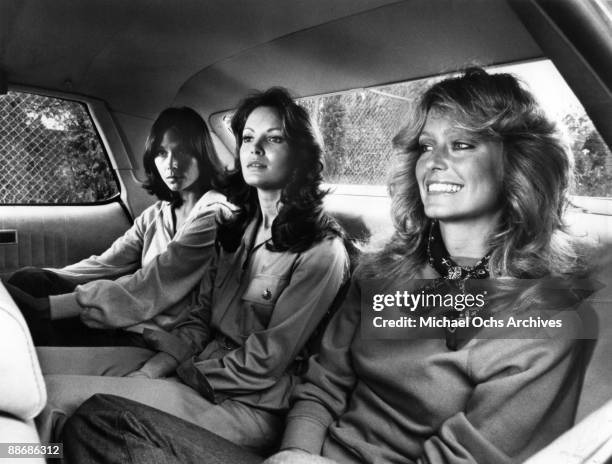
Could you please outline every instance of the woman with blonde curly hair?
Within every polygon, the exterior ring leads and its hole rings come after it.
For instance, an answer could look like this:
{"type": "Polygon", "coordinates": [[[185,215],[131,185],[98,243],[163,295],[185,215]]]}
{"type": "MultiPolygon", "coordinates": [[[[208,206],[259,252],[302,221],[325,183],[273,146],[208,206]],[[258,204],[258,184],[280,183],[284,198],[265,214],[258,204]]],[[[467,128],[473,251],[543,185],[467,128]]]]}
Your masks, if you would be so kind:
{"type": "MultiPolygon", "coordinates": [[[[573,161],[571,154],[551,121],[544,114],[531,94],[524,90],[513,76],[508,74],[489,75],[480,69],[467,70],[463,78],[449,79],[432,87],[422,98],[409,124],[394,138],[395,145],[401,149],[399,168],[393,175],[390,186],[393,200],[393,219],[396,231],[384,252],[375,258],[383,272],[410,274],[424,261],[431,219],[440,219],[442,230],[449,221],[437,217],[433,211],[445,203],[452,206],[452,215],[462,215],[462,210],[467,209],[479,213],[479,200],[468,195],[470,186],[457,192],[433,191],[428,183],[437,177],[432,175],[422,183],[405,181],[425,176],[433,151],[427,140],[426,122],[443,122],[464,133],[465,137],[490,145],[495,153],[488,161],[489,172],[479,172],[484,163],[478,158],[473,159],[478,166],[469,175],[491,175],[484,198],[497,220],[488,221],[481,248],[491,250],[490,265],[494,276],[533,278],[548,275],[574,274],[579,266],[579,253],[572,238],[566,231],[563,219],[572,180],[573,161]]],[[[473,144],[457,141],[449,154],[459,154],[474,150],[473,144]]],[[[440,166],[432,166],[430,172],[440,171],[440,166]]]]}

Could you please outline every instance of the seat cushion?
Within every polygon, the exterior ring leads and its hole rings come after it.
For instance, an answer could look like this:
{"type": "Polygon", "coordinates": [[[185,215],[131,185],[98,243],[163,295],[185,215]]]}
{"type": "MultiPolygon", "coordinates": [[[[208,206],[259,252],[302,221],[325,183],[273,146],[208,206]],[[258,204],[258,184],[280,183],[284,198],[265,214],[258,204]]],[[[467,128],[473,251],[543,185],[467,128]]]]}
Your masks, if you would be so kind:
{"type": "Polygon", "coordinates": [[[552,463],[575,464],[598,463],[608,463],[612,457],[612,400],[585,418],[571,429],[563,434],[548,446],[530,458],[523,464],[545,464],[552,463]]]}
{"type": "Polygon", "coordinates": [[[27,326],[19,310],[6,290],[0,282],[0,412],[7,413],[19,419],[26,420],[32,419],[39,414],[46,402],[46,391],[41,371],[31,337],[27,326]]]}

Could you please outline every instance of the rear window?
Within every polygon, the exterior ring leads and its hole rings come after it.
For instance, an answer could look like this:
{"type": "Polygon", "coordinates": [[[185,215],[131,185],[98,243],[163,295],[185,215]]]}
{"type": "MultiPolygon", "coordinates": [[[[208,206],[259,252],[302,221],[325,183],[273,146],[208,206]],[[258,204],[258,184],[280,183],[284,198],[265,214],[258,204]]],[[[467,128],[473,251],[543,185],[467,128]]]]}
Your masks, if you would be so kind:
{"type": "MultiPolygon", "coordinates": [[[[393,154],[392,139],[401,128],[409,112],[410,106],[425,89],[445,76],[438,77],[373,88],[356,90],[334,95],[307,98],[299,100],[308,110],[319,126],[328,152],[326,163],[326,181],[336,184],[384,184],[388,176],[387,167],[393,154]]],[[[550,61],[539,61],[508,66],[488,68],[493,72],[509,72],[520,78],[534,94],[551,119],[556,121],[568,139],[575,159],[575,172],[576,182],[572,194],[580,196],[605,197],[612,196],[612,158],[610,150],[597,131],[580,103],[550,61]]]]}
{"type": "MultiPolygon", "coordinates": [[[[298,99],[299,103],[305,107],[319,127],[326,147],[326,158],[325,181],[331,184],[368,185],[382,186],[386,184],[393,155],[392,139],[405,123],[411,105],[427,87],[446,76],[436,77],[313,97],[298,99]]],[[[610,150],[602,139],[580,103],[551,62],[547,59],[532,62],[487,68],[493,72],[509,72],[520,78],[533,93],[549,116],[556,121],[568,138],[575,158],[575,171],[576,183],[572,193],[579,196],[600,197],[612,197],[612,158],[610,150]]],[[[218,116],[228,131],[231,111],[218,116]]],[[[369,192],[385,190],[368,190],[369,192]]]]}
{"type": "Polygon", "coordinates": [[[0,204],[77,204],[102,202],[115,197],[119,192],[118,184],[89,114],[84,104],[78,102],[21,92],[10,91],[4,95],[0,95],[0,159],[2,166],[0,173],[0,204]]]}

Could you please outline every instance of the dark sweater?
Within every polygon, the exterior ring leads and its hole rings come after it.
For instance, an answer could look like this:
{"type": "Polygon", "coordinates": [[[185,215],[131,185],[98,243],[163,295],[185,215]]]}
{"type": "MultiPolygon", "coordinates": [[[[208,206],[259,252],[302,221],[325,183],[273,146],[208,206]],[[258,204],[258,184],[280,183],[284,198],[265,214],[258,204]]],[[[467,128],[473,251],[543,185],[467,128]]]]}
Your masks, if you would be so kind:
{"type": "MultiPolygon", "coordinates": [[[[456,351],[447,349],[444,338],[389,340],[363,339],[360,332],[361,289],[359,279],[354,279],[344,305],[331,322],[323,340],[320,354],[311,359],[305,383],[297,388],[282,448],[296,447],[340,462],[395,463],[417,462],[430,463],[494,463],[519,462],[543,447],[572,425],[581,377],[580,358],[584,344],[572,338],[573,328],[562,337],[552,337],[545,331],[530,339],[473,339],[456,351]]],[[[437,275],[426,265],[415,278],[430,279],[437,275]]],[[[561,317],[572,317],[567,311],[561,317]]],[[[542,308],[531,308],[535,313],[542,308]]]]}

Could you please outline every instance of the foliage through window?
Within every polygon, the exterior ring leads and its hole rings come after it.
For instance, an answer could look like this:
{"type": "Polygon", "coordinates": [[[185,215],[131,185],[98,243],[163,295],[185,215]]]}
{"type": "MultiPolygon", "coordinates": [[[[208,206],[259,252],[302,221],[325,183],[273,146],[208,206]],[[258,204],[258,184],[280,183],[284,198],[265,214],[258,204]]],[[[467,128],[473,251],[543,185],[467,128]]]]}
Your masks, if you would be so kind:
{"type": "MultiPolygon", "coordinates": [[[[382,86],[298,99],[298,103],[306,108],[319,128],[325,145],[325,163],[324,180],[331,184],[368,185],[386,185],[395,150],[391,144],[394,137],[404,125],[410,113],[410,107],[427,87],[447,76],[435,77],[382,86]]],[[[515,75],[531,90],[548,116],[557,123],[560,130],[565,136],[573,153],[575,165],[575,184],[571,192],[575,196],[600,197],[612,197],[612,154],[578,100],[549,59],[524,63],[491,67],[490,72],[507,72],[515,75]]],[[[229,133],[232,111],[212,116],[221,121],[229,133]]]]}
{"type": "MultiPolygon", "coordinates": [[[[361,89],[335,94],[300,99],[299,103],[307,109],[319,127],[326,147],[326,181],[335,184],[361,184],[382,185],[386,182],[393,155],[392,139],[402,127],[409,113],[410,106],[424,90],[445,76],[438,77],[366,89],[361,89]]],[[[556,121],[567,137],[574,155],[576,183],[572,192],[576,196],[612,197],[612,155],[578,101],[550,61],[540,61],[493,68],[491,72],[510,72],[520,78],[534,93],[549,116],[556,121]]]]}
{"type": "Polygon", "coordinates": [[[403,125],[411,103],[417,98],[423,88],[427,85],[427,81],[416,81],[391,86],[356,90],[338,94],[300,99],[299,103],[307,109],[320,130],[325,147],[325,181],[334,184],[359,184],[382,185],[386,183],[388,167],[391,163],[393,154],[392,139],[403,125]]]}
{"type": "Polygon", "coordinates": [[[6,95],[0,95],[0,158],[2,165],[0,172],[0,204],[59,204],[92,203],[109,199],[118,194],[118,186],[86,108],[82,103],[26,93],[9,91],[6,95]]]}

